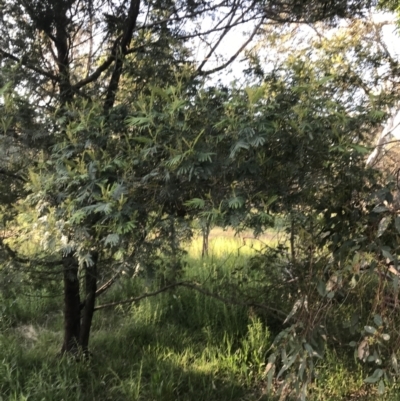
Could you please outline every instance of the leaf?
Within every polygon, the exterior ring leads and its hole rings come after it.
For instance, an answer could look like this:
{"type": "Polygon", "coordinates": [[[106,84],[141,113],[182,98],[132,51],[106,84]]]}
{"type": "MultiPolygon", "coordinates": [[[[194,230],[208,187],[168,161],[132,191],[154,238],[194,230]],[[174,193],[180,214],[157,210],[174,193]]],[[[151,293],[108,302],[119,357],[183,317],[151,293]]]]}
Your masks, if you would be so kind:
{"type": "Polygon", "coordinates": [[[264,205],[264,207],[266,207],[267,208],[279,198],[278,195],[272,195],[272,196],[268,198],[268,199],[264,205]]]}
{"type": "Polygon", "coordinates": [[[305,350],[307,351],[310,356],[317,357],[321,359],[322,358],[321,355],[316,352],[309,343],[305,343],[304,346],[305,350]]]}
{"type": "Polygon", "coordinates": [[[185,153],[183,154],[179,154],[170,159],[165,162],[165,165],[169,167],[173,167],[179,165],[181,162],[185,157],[185,153]]]}
{"type": "Polygon", "coordinates": [[[361,145],[353,144],[350,146],[358,153],[362,155],[370,153],[370,148],[361,145]]]}
{"type": "Polygon", "coordinates": [[[197,155],[197,160],[200,162],[212,162],[212,156],[216,155],[216,153],[212,152],[198,152],[197,155]]]}
{"type": "Polygon", "coordinates": [[[135,222],[133,221],[128,221],[122,224],[117,227],[117,232],[121,234],[125,234],[131,232],[132,232],[135,227],[135,222]]]}
{"type": "Polygon", "coordinates": [[[283,373],[291,367],[296,360],[299,354],[299,350],[296,350],[286,361],[279,372],[276,378],[278,379],[283,373]]]}
{"type": "Polygon", "coordinates": [[[372,326],[366,325],[368,326],[364,326],[364,330],[368,333],[371,334],[375,334],[377,330],[372,326]]]}
{"type": "Polygon", "coordinates": [[[237,209],[243,206],[245,202],[244,198],[240,196],[237,196],[229,200],[228,204],[230,208],[235,209],[237,209]]]}
{"type": "Polygon", "coordinates": [[[321,280],[319,280],[317,285],[317,289],[318,293],[322,296],[325,296],[326,294],[326,287],[325,283],[321,280]]]}
{"type": "Polygon", "coordinates": [[[372,212],[376,213],[380,213],[385,212],[389,210],[386,206],[378,205],[377,206],[376,205],[372,211],[372,212]]]}
{"type": "Polygon", "coordinates": [[[272,381],[274,376],[275,370],[275,364],[272,364],[267,374],[267,390],[270,391],[272,390],[272,381]]]}
{"type": "Polygon", "coordinates": [[[250,147],[250,145],[246,142],[242,140],[239,140],[233,147],[230,154],[230,158],[234,158],[237,152],[242,149],[249,149],[250,147]]]}
{"type": "Polygon", "coordinates": [[[133,137],[132,140],[133,140],[140,143],[148,144],[152,144],[153,140],[150,138],[142,136],[137,136],[139,137],[133,137]]]}
{"type": "Polygon", "coordinates": [[[393,368],[396,374],[398,374],[399,373],[398,362],[397,358],[395,353],[394,352],[391,356],[391,365],[393,368]]]}
{"type": "Polygon", "coordinates": [[[333,75],[327,75],[323,77],[319,80],[314,83],[317,85],[317,86],[326,84],[328,82],[334,79],[336,77],[333,75]]]}
{"type": "Polygon", "coordinates": [[[369,347],[369,343],[367,338],[364,338],[360,344],[359,345],[357,351],[357,357],[364,362],[365,362],[370,354],[369,347]]]}
{"type": "Polygon", "coordinates": [[[305,343],[304,346],[305,350],[311,355],[312,355],[314,351],[312,347],[309,343],[305,343]]]}
{"type": "Polygon", "coordinates": [[[78,210],[71,216],[70,221],[73,224],[79,224],[86,216],[86,214],[84,210],[78,210]]]}
{"type": "Polygon", "coordinates": [[[99,203],[94,206],[96,206],[94,210],[95,213],[103,213],[107,215],[111,213],[112,209],[112,205],[108,203],[99,203]]]}
{"type": "MultiPolygon", "coordinates": [[[[148,126],[151,122],[151,118],[149,117],[131,117],[126,120],[128,125],[134,126],[138,126],[143,127],[148,126]]],[[[142,137],[137,137],[140,138],[144,138],[142,137]]]]}
{"type": "Polygon", "coordinates": [[[396,217],[395,220],[395,226],[398,232],[400,233],[400,217],[396,217]]]}
{"type": "Polygon", "coordinates": [[[298,377],[299,375],[300,380],[303,380],[304,371],[305,371],[307,359],[305,357],[301,359],[301,362],[299,368],[299,372],[298,377]]]}
{"type": "Polygon", "coordinates": [[[254,104],[256,103],[263,97],[264,93],[264,89],[261,85],[261,87],[249,87],[245,88],[245,91],[248,97],[249,101],[249,103],[253,105],[254,104]]]}
{"type": "Polygon", "coordinates": [[[205,201],[202,199],[198,198],[194,198],[190,200],[185,202],[184,205],[188,207],[190,207],[196,209],[200,209],[204,208],[205,205],[205,201]]]}
{"type": "Polygon", "coordinates": [[[266,139],[265,138],[261,136],[258,136],[254,138],[249,142],[251,146],[256,147],[262,146],[266,141],[266,139]]]}
{"type": "Polygon", "coordinates": [[[384,380],[380,380],[379,384],[378,385],[378,393],[379,395],[383,395],[385,391],[385,387],[384,380]]]}
{"type": "Polygon", "coordinates": [[[378,231],[377,236],[378,238],[383,235],[383,234],[386,230],[390,224],[391,220],[391,217],[389,216],[385,216],[387,217],[383,217],[380,222],[378,227],[378,231]]]}
{"type": "Polygon", "coordinates": [[[377,326],[382,326],[383,322],[383,321],[380,315],[376,314],[374,316],[374,321],[377,326]]]}
{"type": "Polygon", "coordinates": [[[383,248],[381,250],[383,256],[391,261],[394,261],[394,257],[393,256],[387,249],[383,248]]]}
{"type": "Polygon", "coordinates": [[[119,200],[121,197],[121,195],[127,194],[128,191],[127,190],[125,186],[121,184],[116,184],[112,189],[112,198],[115,200],[119,200]]]}
{"type": "Polygon", "coordinates": [[[85,263],[86,266],[90,267],[94,265],[94,263],[92,257],[90,253],[87,253],[82,256],[78,257],[79,263],[82,267],[85,263]]]}
{"type": "Polygon", "coordinates": [[[11,88],[12,84],[11,80],[10,82],[8,82],[0,88],[0,96],[3,96],[4,94],[5,93],[11,88]]]}
{"type": "Polygon", "coordinates": [[[295,302],[293,307],[291,311],[283,323],[284,324],[286,323],[293,317],[303,304],[304,300],[303,301],[303,297],[301,297],[295,302]]]}
{"type": "Polygon", "coordinates": [[[104,241],[104,244],[107,245],[116,246],[119,242],[119,238],[120,238],[118,234],[117,233],[113,233],[108,235],[107,236],[104,241]]]}
{"type": "Polygon", "coordinates": [[[276,355],[277,354],[273,353],[269,356],[268,361],[268,362],[266,366],[265,373],[267,376],[267,389],[269,392],[272,388],[272,381],[275,371],[275,367],[276,355]]]}
{"type": "Polygon", "coordinates": [[[368,377],[364,380],[365,383],[369,383],[371,384],[375,383],[382,377],[384,372],[383,371],[383,370],[379,368],[377,369],[376,369],[372,375],[368,377]]]}

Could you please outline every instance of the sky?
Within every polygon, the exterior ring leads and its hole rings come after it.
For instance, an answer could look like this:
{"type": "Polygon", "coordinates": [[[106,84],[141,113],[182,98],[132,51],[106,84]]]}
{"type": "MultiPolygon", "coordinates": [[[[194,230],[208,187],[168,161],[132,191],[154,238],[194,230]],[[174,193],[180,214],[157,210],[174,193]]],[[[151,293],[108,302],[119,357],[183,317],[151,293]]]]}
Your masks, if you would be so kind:
{"type": "MultiPolygon", "coordinates": [[[[219,46],[219,57],[213,56],[207,63],[208,68],[212,68],[220,64],[220,59],[229,59],[241,46],[254,28],[256,23],[252,22],[233,28],[219,46]]],[[[394,15],[390,13],[375,12],[371,15],[374,21],[380,23],[387,23],[383,28],[383,39],[392,57],[399,60],[400,58],[400,44],[399,37],[395,23],[395,19],[394,15]]],[[[243,78],[243,70],[247,65],[244,59],[244,53],[243,51],[230,66],[221,73],[212,78],[215,81],[220,79],[225,85],[235,80],[240,82],[243,78]]],[[[202,43],[193,41],[193,47],[196,49],[194,58],[199,63],[204,59],[207,49],[202,43]]],[[[303,25],[301,29],[303,30],[305,35],[315,35],[315,31],[306,25],[303,25]]],[[[260,43],[260,39],[256,37],[246,48],[248,50],[260,43]]],[[[262,46],[258,46],[259,50],[261,54],[269,53],[270,49],[262,48],[262,46]]],[[[203,22],[202,27],[211,27],[212,20],[203,22]]]]}

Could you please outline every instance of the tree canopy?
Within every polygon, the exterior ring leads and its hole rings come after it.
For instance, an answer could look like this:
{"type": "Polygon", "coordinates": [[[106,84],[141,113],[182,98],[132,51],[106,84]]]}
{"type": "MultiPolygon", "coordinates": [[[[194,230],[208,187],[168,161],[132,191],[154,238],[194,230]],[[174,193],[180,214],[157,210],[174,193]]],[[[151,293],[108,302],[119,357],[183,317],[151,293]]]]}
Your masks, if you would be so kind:
{"type": "MultiPolygon", "coordinates": [[[[184,240],[191,238],[195,221],[261,233],[284,218],[288,242],[273,249],[267,247],[250,263],[263,275],[264,283],[259,285],[251,303],[267,300],[280,328],[267,358],[266,379],[270,388],[273,377],[282,378],[281,394],[293,389],[304,398],[314,377],[314,359],[322,357],[325,345],[333,338],[336,319],[342,318],[335,305],[350,307],[351,335],[357,332],[359,345],[368,340],[370,363],[384,360],[387,365],[377,368],[368,381],[383,383],[383,374],[396,373],[395,337],[384,347],[397,321],[377,299],[396,292],[399,219],[393,199],[394,176],[367,167],[365,161],[375,134],[398,103],[398,61],[386,48],[381,25],[364,16],[373,5],[370,1],[139,1],[53,1],[0,0],[0,84],[1,88],[0,209],[4,234],[0,240],[2,269],[25,268],[31,279],[60,273],[63,282],[65,327],[62,352],[69,354],[88,353],[91,326],[97,300],[124,271],[135,277],[139,269],[162,272],[164,288],[194,284],[180,281],[184,240]],[[212,75],[224,70],[244,54],[247,62],[245,85],[212,81],[212,75]],[[250,30],[233,49],[221,49],[230,33],[239,26],[250,30]],[[26,244],[34,244],[35,252],[23,251],[26,244]],[[284,291],[285,273],[292,278],[284,291]]],[[[381,2],[381,8],[397,9],[393,2],[381,2]]]]}

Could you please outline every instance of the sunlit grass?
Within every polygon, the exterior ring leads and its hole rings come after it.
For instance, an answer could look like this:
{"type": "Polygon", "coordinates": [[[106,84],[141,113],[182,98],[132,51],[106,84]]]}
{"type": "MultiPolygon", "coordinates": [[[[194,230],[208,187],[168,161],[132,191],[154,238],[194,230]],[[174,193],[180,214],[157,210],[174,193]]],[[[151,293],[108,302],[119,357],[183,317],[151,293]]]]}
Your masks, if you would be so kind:
{"type": "MultiPolygon", "coordinates": [[[[282,232],[268,231],[258,238],[254,237],[252,233],[248,232],[237,234],[231,229],[226,230],[217,227],[212,230],[209,237],[209,257],[217,259],[225,258],[231,256],[235,257],[240,255],[248,257],[255,254],[255,252],[260,250],[267,246],[273,247],[285,241],[285,233],[282,232]]],[[[200,235],[197,235],[186,248],[189,256],[194,259],[201,258],[203,239],[200,235]]]]}
{"type": "MultiPolygon", "coordinates": [[[[9,297],[4,297],[0,336],[0,400],[63,401],[132,401],[203,401],[262,401],[273,400],[264,394],[265,382],[264,374],[267,357],[273,340],[268,320],[243,306],[226,303],[187,288],[177,288],[171,292],[148,298],[137,304],[96,312],[92,332],[90,361],[75,362],[58,356],[62,340],[62,299],[39,297],[47,294],[42,290],[36,290],[37,297],[26,297],[22,285],[14,291],[9,290],[9,297]]],[[[197,281],[214,292],[231,280],[232,271],[247,264],[249,259],[266,244],[272,247],[283,239],[272,232],[259,239],[236,237],[233,233],[217,229],[211,234],[209,255],[201,259],[202,238],[196,238],[187,248],[183,278],[197,281]]],[[[328,350],[326,359],[317,366],[318,376],[313,383],[310,401],[340,401],[344,399],[379,399],[374,393],[367,394],[368,389],[363,382],[364,373],[359,365],[351,357],[343,358],[328,350]]],[[[105,298],[120,299],[136,296],[148,290],[145,280],[124,278],[105,298]]],[[[396,401],[395,392],[389,392],[385,399],[396,401]]]]}

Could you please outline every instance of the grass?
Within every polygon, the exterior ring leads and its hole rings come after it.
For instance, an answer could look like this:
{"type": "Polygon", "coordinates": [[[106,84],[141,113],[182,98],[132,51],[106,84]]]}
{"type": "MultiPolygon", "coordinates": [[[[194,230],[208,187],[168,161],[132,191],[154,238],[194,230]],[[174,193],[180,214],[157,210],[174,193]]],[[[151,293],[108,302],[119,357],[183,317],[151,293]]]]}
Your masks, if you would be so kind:
{"type": "MultiPolygon", "coordinates": [[[[265,380],[264,376],[265,363],[273,338],[267,321],[250,310],[236,305],[226,305],[218,300],[184,288],[143,300],[140,304],[96,312],[94,320],[91,341],[91,360],[77,362],[58,356],[62,338],[62,300],[40,288],[26,297],[18,288],[3,297],[0,325],[0,400],[9,401],[70,401],[125,401],[129,400],[158,401],[247,401],[266,401],[270,399],[264,394],[265,380]]],[[[202,260],[199,256],[201,251],[201,239],[195,240],[188,249],[184,277],[208,283],[213,291],[222,283],[229,282],[233,269],[243,266],[260,245],[260,241],[249,239],[245,246],[242,239],[227,233],[214,231],[210,243],[210,256],[202,260]]],[[[353,359],[345,358],[327,350],[328,357],[318,367],[318,376],[313,385],[311,401],[328,401],[354,399],[380,399],[362,383],[365,373],[353,359]]],[[[146,290],[146,280],[126,280],[117,284],[106,297],[105,301],[138,295],[146,290]]],[[[395,400],[393,393],[389,392],[385,399],[395,400]]],[[[273,237],[265,237],[263,241],[274,241],[273,237]]]]}

